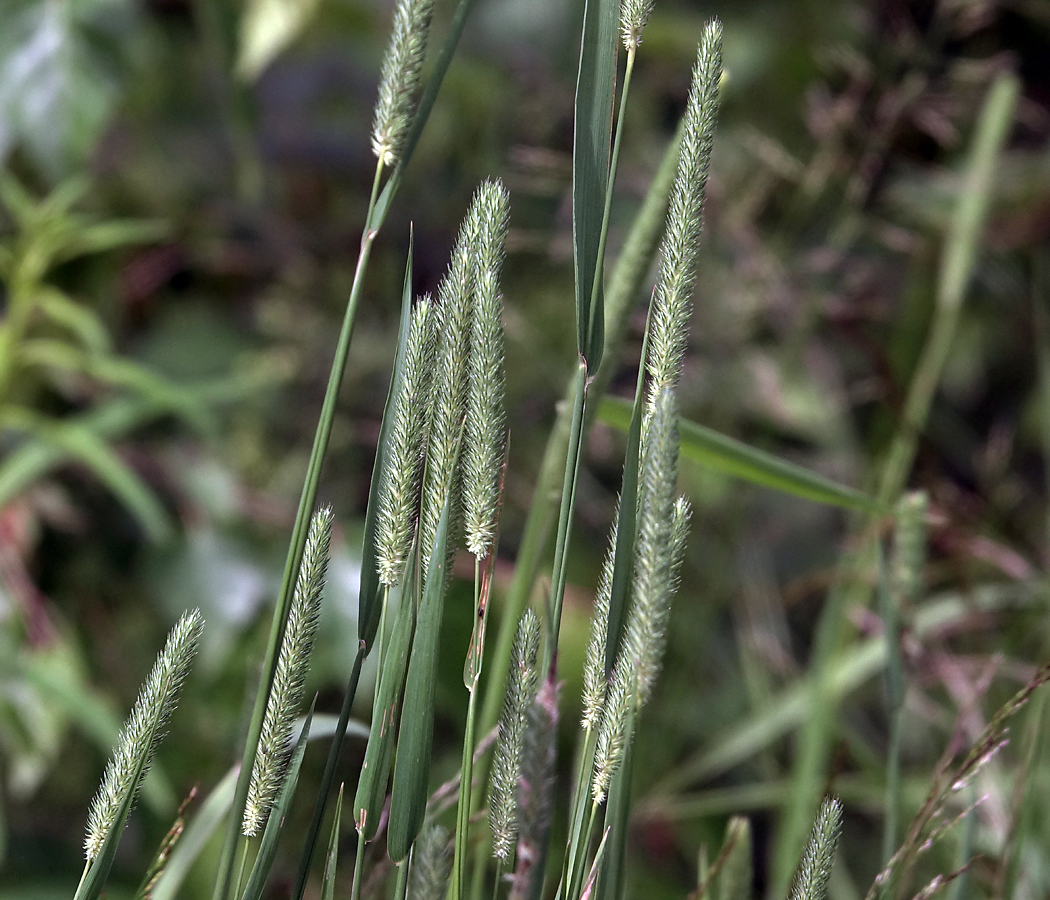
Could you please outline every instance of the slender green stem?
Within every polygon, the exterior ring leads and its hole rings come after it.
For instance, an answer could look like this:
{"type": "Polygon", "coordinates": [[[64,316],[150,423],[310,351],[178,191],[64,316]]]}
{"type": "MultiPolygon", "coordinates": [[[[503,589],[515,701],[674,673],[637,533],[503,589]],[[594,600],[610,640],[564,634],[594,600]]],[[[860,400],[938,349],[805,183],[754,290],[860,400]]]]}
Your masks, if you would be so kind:
{"type": "MultiPolygon", "coordinates": [[[[586,863],[586,849],[590,846],[598,811],[599,805],[596,801],[592,801],[589,816],[582,843],[585,854],[582,862],[586,863]]],[[[588,865],[578,865],[574,878],[568,900],[578,900],[583,887],[585,874],[589,869],[588,865]]]]}
{"type": "Polygon", "coordinates": [[[333,783],[358,684],[363,661],[366,654],[366,648],[363,642],[359,642],[359,647],[344,695],[343,702],[335,732],[333,736],[313,813],[302,853],[292,898],[299,900],[303,897],[315,846],[320,832],[331,787],[333,783]]]}
{"type": "Polygon", "coordinates": [[[493,885],[492,900],[498,900],[498,896],[500,883],[503,874],[502,871],[502,864],[498,859],[496,865],[495,877],[493,885]]]}
{"type": "Polygon", "coordinates": [[[252,840],[248,839],[243,842],[242,847],[240,861],[238,869],[234,891],[234,896],[239,896],[241,893],[249,848],[252,840]]]}
{"type": "MultiPolygon", "coordinates": [[[[632,45],[628,52],[623,86],[622,90],[609,170],[598,248],[597,260],[600,268],[605,258],[613,194],[627,101],[637,48],[632,45]]],[[[591,309],[593,316],[598,306],[598,298],[604,282],[603,277],[595,276],[592,285],[591,309]]]]}
{"type": "Polygon", "coordinates": [[[475,641],[483,641],[484,635],[483,623],[479,621],[488,611],[481,608],[481,560],[475,556],[474,588],[475,636],[467,653],[475,655],[473,664],[468,658],[467,666],[473,682],[468,684],[469,698],[462,753],[453,864],[451,888],[452,900],[460,900],[466,896],[466,855],[471,803],[478,681],[484,646],[475,646],[475,641]]]}
{"type": "Polygon", "coordinates": [[[363,878],[363,860],[366,841],[360,832],[357,837],[357,843],[351,893],[351,900],[359,900],[361,885],[363,878]]]}
{"type": "Polygon", "coordinates": [[[409,870],[412,857],[411,852],[408,857],[400,863],[396,864],[397,874],[394,896],[394,900],[405,900],[407,893],[409,870]]]}
{"type": "MultiPolygon", "coordinates": [[[[237,786],[228,824],[212,900],[227,900],[240,831],[240,825],[265,712],[296,579],[301,562],[310,519],[314,508],[323,460],[330,437],[340,385],[344,374],[358,306],[363,290],[364,277],[378,224],[364,231],[353,282],[341,329],[303,486],[270,633],[254,708],[245,743],[237,786]]],[[[381,163],[377,163],[370,204],[366,221],[370,221],[378,193],[383,168],[381,163]]]]}
{"type": "Polygon", "coordinates": [[[901,775],[900,760],[904,714],[904,709],[901,707],[891,712],[890,732],[887,763],[885,797],[884,828],[882,851],[882,862],[884,867],[896,850],[897,842],[901,787],[901,775]]]}
{"type": "Polygon", "coordinates": [[[475,729],[477,689],[470,689],[465,735],[463,746],[457,815],[452,878],[452,899],[457,900],[466,896],[466,869],[465,864],[470,813],[471,786],[473,769],[472,761],[475,738],[475,729]]]}
{"type": "Polygon", "coordinates": [[[578,765],[569,825],[569,842],[563,866],[561,882],[559,886],[559,897],[566,900],[571,896],[570,891],[575,879],[576,870],[582,865],[581,858],[585,853],[582,828],[587,802],[591,797],[591,776],[597,737],[593,729],[589,727],[585,729],[578,765]]]}
{"type": "Polygon", "coordinates": [[[553,570],[551,594],[548,609],[548,617],[543,672],[550,672],[555,662],[566,578],[568,554],[576,496],[577,481],[582,449],[583,425],[587,392],[587,362],[581,355],[575,378],[575,395],[565,467],[553,570]]]}

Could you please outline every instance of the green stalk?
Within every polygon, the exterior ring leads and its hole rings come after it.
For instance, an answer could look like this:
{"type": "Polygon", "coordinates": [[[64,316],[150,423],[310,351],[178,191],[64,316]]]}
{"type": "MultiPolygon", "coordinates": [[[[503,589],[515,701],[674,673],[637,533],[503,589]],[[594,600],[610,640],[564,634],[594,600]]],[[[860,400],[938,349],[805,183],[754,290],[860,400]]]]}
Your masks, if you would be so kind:
{"type": "MultiPolygon", "coordinates": [[[[262,722],[276,667],[278,649],[282,640],[295,582],[301,562],[311,515],[314,509],[321,468],[330,437],[339,389],[345,371],[354,324],[372,246],[379,224],[362,234],[358,261],[349,299],[343,321],[308,465],[272,623],[254,708],[245,743],[236,790],[222,851],[212,900],[227,900],[239,837],[239,828],[247,796],[251,773],[262,728],[262,722]]],[[[370,222],[378,194],[383,168],[381,163],[377,163],[367,218],[370,222]]]]}
{"type": "Polygon", "coordinates": [[[582,868],[580,863],[581,847],[584,852],[588,841],[584,839],[583,828],[583,821],[586,814],[586,805],[591,796],[591,780],[597,736],[593,728],[587,727],[585,731],[574,789],[573,802],[570,812],[569,833],[569,841],[564,862],[558,893],[559,900],[565,900],[573,896],[570,890],[575,882],[576,869],[582,868]]]}
{"type": "Polygon", "coordinates": [[[364,851],[366,842],[362,834],[358,834],[357,846],[356,851],[351,893],[351,900],[359,900],[361,884],[363,879],[363,863],[364,851]]]}
{"type": "Polygon", "coordinates": [[[484,625],[489,603],[482,601],[480,560],[475,556],[474,592],[475,596],[475,630],[468,653],[464,680],[469,693],[468,707],[462,753],[458,802],[451,887],[452,900],[458,900],[466,896],[466,881],[465,858],[471,808],[471,789],[473,774],[473,754],[476,731],[477,689],[483,655],[484,625]]]}
{"type": "Polygon", "coordinates": [[[587,362],[581,355],[576,372],[574,387],[574,401],[564,473],[553,569],[551,594],[548,606],[543,671],[550,672],[555,665],[561,614],[566,578],[569,543],[576,498],[576,489],[582,448],[583,426],[587,392],[587,362]]]}

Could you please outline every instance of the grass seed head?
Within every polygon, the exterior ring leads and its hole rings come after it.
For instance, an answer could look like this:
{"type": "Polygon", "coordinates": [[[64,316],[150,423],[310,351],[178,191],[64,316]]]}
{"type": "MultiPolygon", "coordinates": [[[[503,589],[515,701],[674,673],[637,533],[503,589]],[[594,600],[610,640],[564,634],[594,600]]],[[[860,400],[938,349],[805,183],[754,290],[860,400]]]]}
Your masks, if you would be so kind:
{"type": "Polygon", "coordinates": [[[801,858],[790,893],[790,900],[825,900],[829,881],[832,872],[837,844],[841,829],[842,805],[836,798],[825,798],[814,823],[810,838],[801,858]]]}
{"type": "Polygon", "coordinates": [[[428,294],[417,302],[412,312],[405,353],[404,372],[394,409],[394,417],[382,475],[377,531],[377,566],[381,583],[390,586],[399,585],[410,548],[419,504],[430,404],[435,352],[435,319],[438,315],[428,294]]]}
{"type": "Polygon", "coordinates": [[[98,856],[109,833],[116,825],[124,799],[129,791],[137,792],[148,770],[156,748],[163,736],[165,727],[177,702],[178,694],[196,652],[204,621],[199,610],[195,609],[184,614],[169,634],[167,641],[142,687],[132,710],[121,731],[114,753],[106,767],[99,789],[90,807],[84,848],[86,859],[90,862],[98,856]]]}
{"type": "Polygon", "coordinates": [[[395,9],[391,36],[382,65],[378,99],[375,111],[372,136],[372,150],[383,166],[393,165],[400,157],[414,115],[433,8],[433,0],[398,0],[395,9]]]}
{"type": "Polygon", "coordinates": [[[684,128],[677,171],[669,202],[666,233],[661,247],[660,266],[650,339],[649,366],[651,399],[666,386],[676,386],[680,376],[687,337],[688,322],[695,276],[695,262],[699,237],[719,99],[719,81],[721,74],[721,24],[715,19],[706,26],[701,42],[684,119],[684,128]]]}
{"type": "Polygon", "coordinates": [[[591,729],[598,727],[608,684],[605,669],[605,652],[608,630],[619,516],[619,502],[610,531],[608,550],[605,557],[595,598],[590,635],[586,653],[582,699],[582,728],[591,729]]]}
{"type": "Polygon", "coordinates": [[[493,855],[503,863],[509,863],[517,834],[517,810],[519,781],[522,773],[523,740],[530,708],[536,694],[537,674],[536,663],[539,645],[539,622],[534,613],[527,609],[520,620],[513,647],[510,668],[493,759],[490,787],[490,826],[493,836],[493,855]]]}
{"type": "Polygon", "coordinates": [[[475,197],[477,224],[475,255],[476,267],[474,314],[471,331],[465,444],[463,454],[464,525],[468,550],[479,558],[485,555],[493,542],[496,526],[499,475],[505,447],[505,434],[502,301],[500,278],[509,214],[509,195],[499,180],[483,182],[475,197]]]}
{"type": "Polygon", "coordinates": [[[290,752],[294,722],[302,697],[314,639],[328,563],[333,511],[327,505],[316,512],[311,521],[262,726],[261,736],[254,761],[242,823],[242,833],[249,837],[257,835],[265,825],[270,810],[283,782],[290,752]]]}
{"type": "Polygon", "coordinates": [[[448,830],[439,824],[434,824],[425,828],[418,839],[416,847],[413,853],[408,894],[409,900],[445,900],[452,863],[451,842],[448,830]]]}
{"type": "Polygon", "coordinates": [[[654,5],[654,0],[622,0],[621,7],[621,29],[624,45],[627,50],[637,49],[641,42],[641,35],[652,13],[654,5]]]}

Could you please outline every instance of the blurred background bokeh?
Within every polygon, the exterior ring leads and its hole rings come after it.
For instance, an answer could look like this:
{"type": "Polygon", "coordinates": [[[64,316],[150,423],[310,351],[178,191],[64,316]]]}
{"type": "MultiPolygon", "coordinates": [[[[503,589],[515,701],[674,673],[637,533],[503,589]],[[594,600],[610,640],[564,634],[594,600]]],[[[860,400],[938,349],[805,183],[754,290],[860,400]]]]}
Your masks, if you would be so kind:
{"type": "MultiPolygon", "coordinates": [[[[200,606],[207,620],[204,648],[118,858],[112,895],[131,887],[190,789],[207,792],[234,761],[357,252],[374,166],[367,141],[391,7],[381,0],[5,0],[0,3],[1,299],[10,336],[19,288],[45,292],[50,313],[0,343],[0,897],[69,897],[81,871],[83,822],[112,740],[167,629],[185,607],[200,606]],[[33,286],[11,284],[12,259],[41,257],[33,286]]],[[[609,241],[614,255],[675,129],[704,21],[723,18],[727,77],[711,175],[682,415],[856,487],[870,487],[930,321],[938,259],[976,117],[994,75],[1012,70],[1022,83],[1015,123],[996,174],[990,224],[910,482],[933,498],[929,591],[988,603],[911,643],[912,712],[904,749],[906,811],[917,806],[935,762],[958,728],[965,742],[1047,655],[1050,406],[1050,5],[1043,0],[659,0],[637,61],[609,241]]],[[[574,83],[581,3],[562,0],[479,0],[373,257],[319,494],[335,507],[338,532],[312,684],[322,711],[336,711],[354,648],[360,529],[392,357],[409,229],[413,228],[416,291],[434,290],[472,190],[483,177],[501,177],[511,191],[512,217],[505,274],[510,455],[498,576],[507,583],[549,429],[574,361],[570,174],[574,83]]],[[[793,742],[777,734],[750,755],[686,767],[765,712],[806,667],[815,620],[848,534],[846,514],[685,464],[680,478],[696,509],[682,589],[674,607],[666,670],[640,732],[632,893],[681,898],[695,885],[697,847],[719,845],[728,814],[753,818],[757,897],[765,887],[770,843],[793,742]]],[[[833,896],[862,897],[878,868],[886,726],[880,679],[868,678],[845,698],[828,785],[846,799],[846,827],[833,896]]],[[[564,725],[560,757],[568,770],[589,608],[622,468],[623,436],[599,423],[587,442],[563,631],[564,725]]],[[[466,695],[458,676],[472,618],[467,581],[449,603],[439,688],[436,779],[456,771],[466,695]]],[[[976,819],[974,891],[995,883],[995,856],[1014,803],[1007,778],[976,819]]],[[[613,393],[633,391],[644,313],[642,294],[613,393]]],[[[1050,818],[1042,850],[1025,857],[1039,897],[1050,887],[1050,818]]],[[[185,897],[209,896],[208,863],[187,882],[185,897]]],[[[324,754],[307,755],[304,797],[312,796],[324,754]]],[[[873,613],[851,610],[850,629],[877,635],[873,613]]],[[[953,869],[956,846],[949,840],[930,865],[953,869]]],[[[344,770],[350,778],[364,745],[348,740],[344,770]]],[[[1050,802],[1050,766],[1030,789],[1050,802]]],[[[360,692],[358,715],[368,720],[369,691],[360,692]]],[[[439,34],[451,5],[437,3],[439,34]]]]}

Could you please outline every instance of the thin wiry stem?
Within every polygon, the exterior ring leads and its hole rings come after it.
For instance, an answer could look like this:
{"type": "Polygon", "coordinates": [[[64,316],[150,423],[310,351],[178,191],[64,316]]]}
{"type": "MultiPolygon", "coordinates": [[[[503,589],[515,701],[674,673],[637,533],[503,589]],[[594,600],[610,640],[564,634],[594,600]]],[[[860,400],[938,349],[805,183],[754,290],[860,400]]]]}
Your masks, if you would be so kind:
{"type": "Polygon", "coordinates": [[[115,826],[128,792],[137,792],[148,770],[156,748],[163,736],[165,727],[176,704],[179,691],[196,651],[204,621],[198,609],[183,615],[172,631],[141,689],[134,706],[120,734],[114,753],[106,767],[99,789],[90,807],[84,848],[88,863],[97,857],[110,832],[115,826]]]}
{"type": "Polygon", "coordinates": [[[320,609],[329,556],[329,548],[333,514],[330,506],[317,511],[312,520],[268,703],[264,717],[258,751],[255,758],[242,825],[242,833],[248,837],[257,835],[265,824],[269,811],[282,784],[289,755],[295,718],[301,701],[320,609]]]}

